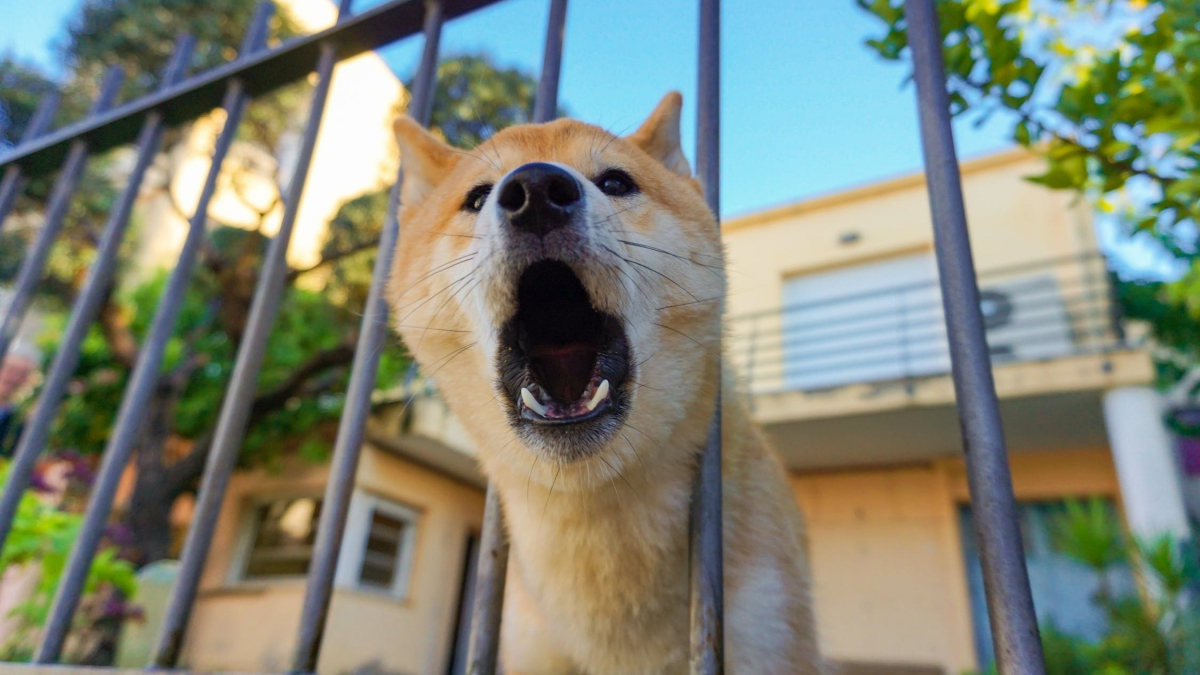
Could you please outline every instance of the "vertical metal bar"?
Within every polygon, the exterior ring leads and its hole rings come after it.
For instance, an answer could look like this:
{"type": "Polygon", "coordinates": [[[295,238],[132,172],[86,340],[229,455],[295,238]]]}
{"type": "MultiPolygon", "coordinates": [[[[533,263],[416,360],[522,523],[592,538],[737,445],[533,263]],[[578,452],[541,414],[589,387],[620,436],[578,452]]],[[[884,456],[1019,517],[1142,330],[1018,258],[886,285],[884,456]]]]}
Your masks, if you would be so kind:
{"type": "MultiPolygon", "coordinates": [[[[2,363],[8,348],[20,325],[27,310],[56,236],[69,208],[72,196],[87,159],[87,143],[78,139],[71,146],[68,157],[54,187],[46,219],[20,269],[14,294],[0,330],[0,363],[2,363]]],[[[39,451],[24,438],[15,454],[3,492],[0,496],[0,549],[9,535],[22,496],[30,481],[39,451]]],[[[90,114],[101,112],[110,106],[123,80],[123,73],[116,67],[106,73],[99,95],[90,114]]]]}
{"type": "MultiPolygon", "coordinates": [[[[16,453],[18,458],[39,456],[48,437],[50,427],[78,362],[81,345],[112,284],[118,254],[144,175],[157,156],[165,126],[161,114],[155,111],[147,115],[139,137],[136,163],[104,229],[95,261],[73,308],[71,317],[40,395],[36,409],[23,434],[16,453]]],[[[111,455],[105,457],[94,484],[86,514],[61,579],[33,661],[40,664],[52,663],[58,659],[85,584],[92,561],[111,510],[111,505],[126,462],[114,463],[111,455]]],[[[184,77],[195,43],[191,36],[184,35],[177,41],[174,53],[164,72],[159,89],[166,89],[184,77]]]]}
{"type": "MultiPolygon", "coordinates": [[[[380,356],[386,338],[388,309],[383,293],[390,272],[398,234],[399,187],[403,179],[402,168],[391,190],[375,262],[370,290],[365,306],[345,405],[339,426],[310,566],[291,673],[315,673],[332,596],[333,585],[367,420],[371,406],[371,395],[375,387],[380,356]]],[[[424,26],[425,44],[415,79],[410,107],[420,124],[428,125],[431,114],[443,15],[440,2],[427,2],[424,26]]]]}
{"type": "MultiPolygon", "coordinates": [[[[208,207],[215,190],[222,163],[234,139],[248,99],[239,80],[232,80],[228,86],[222,105],[226,113],[226,121],[215,145],[212,162],[176,266],[172,271],[149,332],[143,343],[103,455],[104,459],[89,505],[88,518],[102,524],[106,520],[121,472],[127,463],[141,426],[146,405],[156,386],[164,352],[182,305],[183,298],[204,237],[208,207]]],[[[263,3],[258,9],[247,33],[239,56],[243,58],[265,46],[268,25],[271,14],[269,3],[263,3]]],[[[21,493],[11,480],[0,504],[0,524],[6,534],[21,493]]],[[[92,274],[98,282],[98,271],[94,269],[92,274]]]]}
{"type": "Polygon", "coordinates": [[[548,21],[542,70],[535,102],[533,121],[540,123],[553,120],[557,115],[557,107],[567,7],[567,0],[551,0],[548,21]]]}
{"type": "MultiPolygon", "coordinates": [[[[499,649],[501,620],[505,593],[509,542],[505,528],[500,498],[494,486],[488,485],[476,580],[474,605],[472,612],[467,671],[470,675],[496,675],[499,649]]],[[[542,68],[534,114],[534,123],[549,122],[557,116],[559,82],[560,78],[567,5],[566,0],[551,0],[542,68]]]]}
{"type": "Polygon", "coordinates": [[[499,649],[499,637],[503,607],[509,551],[509,542],[506,534],[500,498],[494,486],[489,484],[487,491],[476,579],[474,607],[472,613],[467,673],[471,675],[496,675],[499,649]]]}
{"type": "MultiPolygon", "coordinates": [[[[50,91],[41,97],[33,115],[17,146],[18,148],[39,136],[48,129],[56,113],[60,99],[58,91],[50,91]]],[[[6,169],[4,176],[0,183],[0,231],[19,194],[23,191],[28,182],[19,164],[13,164],[6,169]]]]}
{"type": "Polygon", "coordinates": [[[315,70],[318,78],[293,177],[288,186],[280,228],[268,247],[241,344],[238,349],[232,377],[224,398],[206,463],[192,524],[186,538],[178,574],[155,651],[154,666],[171,669],[177,662],[203,570],[231,473],[236,463],[252,410],[259,376],[271,330],[285,289],[289,270],[286,257],[316,144],[337,58],[333,44],[322,44],[315,70]]]}
{"type": "Polygon", "coordinates": [[[960,171],[956,158],[935,0],[905,0],[909,36],[913,57],[921,135],[935,238],[935,244],[970,491],[975,532],[979,544],[985,590],[998,669],[1002,675],[1044,675],[1045,667],[1025,562],[997,397],[995,392],[963,202],[960,171]]]}
{"type": "MultiPolygon", "coordinates": [[[[54,184],[44,220],[30,249],[22,261],[11,302],[0,326],[0,363],[4,358],[8,349],[17,332],[32,301],[35,288],[40,281],[53,244],[62,227],[88,158],[88,141],[79,139],[73,141],[62,169],[54,184]]],[[[116,99],[124,79],[123,69],[113,66],[106,71],[98,96],[89,112],[89,116],[94,116],[108,109],[116,99]]]]}
{"type": "MultiPolygon", "coordinates": [[[[694,675],[718,675],[724,672],[722,502],[722,394],[719,386],[707,446],[702,455],[694,486],[692,502],[690,548],[690,580],[691,592],[690,625],[690,672],[694,675]]],[[[710,208],[720,223],[720,0],[699,0],[699,41],[697,111],[697,172],[710,208]]]]}

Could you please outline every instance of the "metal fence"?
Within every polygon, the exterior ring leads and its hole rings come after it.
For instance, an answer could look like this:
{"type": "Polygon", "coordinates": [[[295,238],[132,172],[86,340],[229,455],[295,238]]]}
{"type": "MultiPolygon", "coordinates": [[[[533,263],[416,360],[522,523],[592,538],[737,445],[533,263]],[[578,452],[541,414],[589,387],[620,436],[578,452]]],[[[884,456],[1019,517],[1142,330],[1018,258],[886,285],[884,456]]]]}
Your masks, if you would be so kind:
{"type": "MultiPolygon", "coordinates": [[[[0,228],[29,177],[58,171],[44,222],[21,266],[12,302],[0,326],[1,358],[26,314],[88,158],[133,142],[137,160],[106,224],[89,275],[76,300],[37,405],[16,452],[0,504],[0,546],[10,532],[17,505],[46,442],[52,420],[79,359],[80,346],[115,271],[117,255],[140,184],[159,147],[164,130],[222,107],[226,116],[188,232],[122,400],[78,538],[70,556],[33,662],[57,663],[121,475],[128,459],[203,239],[208,207],[241,119],[251,98],[315,73],[316,85],[293,180],[288,186],[282,223],[268,250],[220,414],[180,568],[150,667],[176,668],[223,496],[243,438],[267,339],[286,281],[285,258],[336,62],[422,31],[426,40],[409,111],[425,124],[429,121],[440,34],[445,22],[499,0],[394,0],[354,15],[343,0],[333,28],[267,49],[264,37],[273,6],[261,4],[235,61],[201,74],[184,73],[193,41],[183,37],[156,93],[113,106],[122,73],[110,70],[88,117],[64,128],[47,132],[57,99],[48,95],[22,143],[0,158],[0,228]]],[[[907,12],[950,358],[952,362],[999,671],[1004,674],[1041,675],[1044,669],[1021,543],[962,202],[960,177],[953,144],[935,0],[906,0],[907,12]]],[[[313,672],[330,601],[335,566],[376,374],[387,309],[381,295],[400,225],[396,220],[398,191],[393,188],[338,435],[291,670],[313,672]]],[[[723,672],[720,419],[719,405],[694,486],[691,544],[691,673],[713,674],[723,672]]],[[[488,491],[468,672],[489,675],[495,672],[507,549],[499,498],[488,491]]],[[[720,0],[700,0],[697,169],[711,208],[719,213],[720,0]]],[[[538,122],[552,118],[556,103],[567,1],[550,0],[550,20],[535,115],[538,122]]]]}
{"type": "MultiPolygon", "coordinates": [[[[887,285],[855,293],[819,294],[804,286],[796,290],[805,299],[770,310],[732,318],[726,354],[754,395],[764,395],[792,391],[817,391],[855,384],[896,382],[910,384],[920,379],[950,374],[951,360],[940,286],[935,278],[924,281],[887,285]]],[[[989,354],[994,366],[1102,353],[1125,347],[1125,334],[1104,256],[1092,254],[1016,265],[979,273],[980,297],[989,354]]],[[[924,264],[921,256],[898,262],[924,264]]],[[[877,270],[859,268],[848,271],[869,274],[877,270]]],[[[800,277],[799,286],[811,278],[800,277]]]]}

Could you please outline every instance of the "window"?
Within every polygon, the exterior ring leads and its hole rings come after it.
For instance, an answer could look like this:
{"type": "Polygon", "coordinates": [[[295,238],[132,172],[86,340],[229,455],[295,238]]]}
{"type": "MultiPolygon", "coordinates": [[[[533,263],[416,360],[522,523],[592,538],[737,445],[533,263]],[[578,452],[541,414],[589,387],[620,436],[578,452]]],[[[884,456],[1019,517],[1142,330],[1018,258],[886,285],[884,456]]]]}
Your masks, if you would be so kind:
{"type": "Polygon", "coordinates": [[[417,514],[411,509],[389,500],[357,491],[351,504],[338,572],[338,586],[364,591],[384,594],[397,598],[403,598],[407,595],[408,573],[411,563],[417,514]]]}
{"type": "MultiPolygon", "coordinates": [[[[386,499],[356,491],[352,497],[338,565],[336,580],[339,587],[382,594],[397,598],[405,598],[412,555],[417,513],[411,509],[386,499]]],[[[232,582],[289,579],[303,579],[312,559],[322,506],[322,498],[312,495],[289,495],[255,499],[247,513],[240,547],[239,564],[233,566],[232,582]]]]}
{"type": "Polygon", "coordinates": [[[246,555],[243,575],[243,579],[262,579],[304,576],[311,560],[321,507],[321,499],[309,496],[278,498],[258,503],[253,509],[251,516],[250,541],[246,555]]]}

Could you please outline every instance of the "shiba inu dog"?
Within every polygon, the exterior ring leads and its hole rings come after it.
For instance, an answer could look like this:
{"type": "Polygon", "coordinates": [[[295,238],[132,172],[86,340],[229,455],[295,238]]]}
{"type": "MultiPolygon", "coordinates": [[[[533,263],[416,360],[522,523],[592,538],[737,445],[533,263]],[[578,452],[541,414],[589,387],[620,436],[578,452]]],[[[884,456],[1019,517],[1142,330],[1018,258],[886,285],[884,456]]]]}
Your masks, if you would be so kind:
{"type": "MultiPolygon", "coordinates": [[[[718,361],[725,288],[723,252],[717,226],[680,146],[680,95],[667,95],[641,127],[625,138],[574,120],[509,127],[470,152],[450,148],[407,117],[395,123],[404,168],[400,236],[388,293],[394,321],[405,342],[478,444],[479,461],[501,497],[512,545],[501,639],[501,666],[508,675],[576,674],[603,675],[686,672],[688,641],[688,519],[692,481],[723,376],[718,361]]],[[[821,672],[809,595],[801,516],[782,467],[733,395],[725,396],[723,469],[727,672],[737,675],[821,672]]]]}

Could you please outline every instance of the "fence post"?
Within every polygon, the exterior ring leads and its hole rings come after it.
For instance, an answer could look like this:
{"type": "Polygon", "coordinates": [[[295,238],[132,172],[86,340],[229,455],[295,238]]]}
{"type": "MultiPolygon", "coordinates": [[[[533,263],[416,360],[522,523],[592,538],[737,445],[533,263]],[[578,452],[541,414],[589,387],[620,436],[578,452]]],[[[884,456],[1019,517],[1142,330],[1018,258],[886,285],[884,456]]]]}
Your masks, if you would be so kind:
{"type": "MultiPolygon", "coordinates": [[[[339,425],[311,563],[309,568],[305,596],[291,669],[291,673],[310,673],[316,670],[333,590],[333,586],[368,415],[371,407],[371,394],[375,387],[380,357],[388,328],[388,308],[383,293],[390,272],[400,226],[398,221],[399,197],[403,168],[391,188],[368,297],[365,304],[345,405],[339,425]]],[[[425,44],[413,88],[410,110],[423,125],[428,125],[435,86],[438,54],[444,12],[439,0],[427,2],[424,23],[425,44]]]]}
{"type": "MultiPolygon", "coordinates": [[[[46,131],[51,123],[57,110],[60,99],[58,91],[50,91],[42,96],[29,123],[18,144],[18,148],[36,138],[46,131]]],[[[14,164],[6,169],[4,176],[0,183],[0,231],[2,231],[4,223],[20,192],[24,190],[27,180],[20,165],[14,164]]]]}
{"type": "MultiPolygon", "coordinates": [[[[178,574],[156,648],[155,665],[166,668],[174,667],[183,645],[183,640],[195,601],[202,572],[213,537],[229,480],[237,460],[254,405],[258,378],[264,359],[270,332],[285,290],[289,270],[286,257],[306,183],[337,59],[333,43],[320,44],[315,70],[317,78],[296,164],[284,197],[284,209],[278,231],[272,238],[265,255],[244,331],[207,455],[193,519],[185,541],[178,574]]],[[[342,1],[342,10],[350,3],[342,1]]]]}
{"type": "MultiPolygon", "coordinates": [[[[18,274],[12,299],[0,326],[0,362],[2,362],[32,302],[34,290],[41,279],[54,242],[63,225],[88,159],[88,144],[86,140],[78,139],[71,143],[70,150],[53,187],[43,223],[23,260],[18,274]]],[[[89,112],[89,117],[97,116],[111,107],[119,93],[124,79],[124,71],[115,65],[106,71],[98,96],[89,112]]]]}
{"type": "MultiPolygon", "coordinates": [[[[73,307],[71,317],[40,395],[36,410],[22,436],[19,451],[39,455],[49,435],[49,430],[78,362],[83,341],[113,281],[119,251],[144,175],[157,156],[165,125],[160,113],[152,112],[147,116],[140,135],[136,162],[119,199],[111,213],[87,279],[73,307]]],[[[117,464],[105,456],[90,495],[87,510],[58,586],[33,662],[41,664],[58,660],[86,581],[96,549],[102,536],[125,463],[117,464]]],[[[177,41],[173,55],[164,72],[159,89],[165,89],[182,79],[193,51],[194,39],[185,35],[177,41]]]]}
{"type": "MultiPolygon", "coordinates": [[[[722,396],[719,378],[716,401],[707,444],[701,456],[693,491],[690,530],[690,672],[694,675],[719,675],[724,672],[722,500],[722,396]]],[[[700,0],[697,112],[697,172],[707,203],[720,224],[720,0],[700,0]]]]}
{"type": "MultiPolygon", "coordinates": [[[[475,602],[472,612],[467,671],[468,675],[496,675],[501,623],[506,581],[509,543],[503,517],[502,506],[498,492],[489,484],[487,492],[476,580],[475,602]]],[[[549,122],[557,116],[558,94],[567,6],[567,0],[551,0],[544,51],[543,65],[535,105],[534,123],[549,122]]]]}
{"type": "Polygon", "coordinates": [[[912,49],[922,143],[958,411],[962,432],[976,536],[979,544],[989,616],[1000,675],[1045,675],[1043,656],[1024,556],[997,397],[994,385],[964,207],[960,173],[955,152],[938,19],[935,0],[905,0],[909,43],[912,49]]]}
{"type": "MultiPolygon", "coordinates": [[[[32,301],[35,288],[41,277],[52,246],[65,218],[88,157],[87,141],[77,140],[71,144],[69,154],[55,183],[44,222],[21,265],[12,299],[0,326],[0,364],[4,361],[8,349],[15,336],[32,301]]],[[[30,443],[21,443],[15,453],[0,500],[0,551],[4,545],[10,532],[19,504],[32,476],[40,448],[33,448],[30,443]]],[[[116,66],[107,71],[99,94],[89,115],[96,115],[110,107],[120,89],[124,73],[116,66]]]]}

